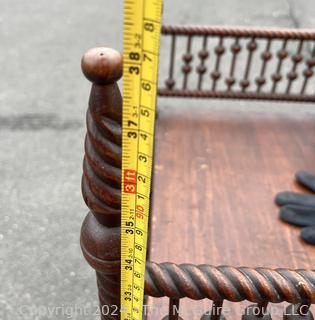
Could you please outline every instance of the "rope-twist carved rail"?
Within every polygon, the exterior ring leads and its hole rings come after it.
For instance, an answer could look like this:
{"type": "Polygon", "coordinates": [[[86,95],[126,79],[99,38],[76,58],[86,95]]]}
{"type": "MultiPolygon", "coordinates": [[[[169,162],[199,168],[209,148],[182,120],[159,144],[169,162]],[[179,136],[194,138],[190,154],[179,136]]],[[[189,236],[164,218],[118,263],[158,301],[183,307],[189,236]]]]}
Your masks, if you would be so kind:
{"type": "Polygon", "coordinates": [[[164,25],[161,30],[163,34],[190,35],[190,36],[195,35],[203,36],[204,35],[214,36],[235,37],[249,37],[264,38],[283,39],[281,38],[292,39],[315,40],[315,31],[310,29],[295,29],[291,28],[285,29],[257,28],[249,27],[243,27],[205,26],[187,25],[183,26],[179,25],[164,25]]]}
{"type": "Polygon", "coordinates": [[[216,91],[206,90],[189,90],[173,89],[159,88],[158,93],[160,96],[169,97],[197,98],[205,98],[228,99],[240,99],[249,100],[253,99],[258,100],[276,100],[296,102],[296,101],[313,102],[315,101],[315,95],[291,94],[273,94],[265,93],[245,92],[247,93],[241,92],[216,91]]]}
{"type": "Polygon", "coordinates": [[[148,295],[155,297],[161,297],[165,296],[173,298],[181,298],[186,297],[197,300],[207,298],[216,301],[228,300],[235,302],[246,300],[259,303],[265,301],[276,303],[286,301],[294,304],[299,303],[315,303],[315,272],[303,270],[276,269],[258,268],[253,269],[244,267],[237,268],[224,266],[216,267],[208,265],[200,265],[184,264],[178,265],[171,263],[166,263],[158,264],[151,262],[147,262],[146,275],[145,290],[148,295]]]}

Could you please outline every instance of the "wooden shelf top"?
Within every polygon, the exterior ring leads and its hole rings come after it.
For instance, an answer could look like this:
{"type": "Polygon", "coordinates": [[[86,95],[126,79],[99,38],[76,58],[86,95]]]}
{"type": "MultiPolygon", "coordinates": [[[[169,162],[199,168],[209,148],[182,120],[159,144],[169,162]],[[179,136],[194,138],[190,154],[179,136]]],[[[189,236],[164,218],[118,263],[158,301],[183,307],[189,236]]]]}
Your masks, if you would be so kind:
{"type": "Polygon", "coordinates": [[[172,113],[160,112],[157,124],[157,132],[152,229],[151,260],[158,262],[169,261],[179,263],[188,262],[198,264],[227,265],[255,267],[259,266],[314,269],[315,261],[315,248],[303,242],[299,237],[300,229],[288,225],[279,220],[278,215],[279,208],[274,204],[274,198],[277,192],[290,190],[303,191],[294,182],[294,173],[301,168],[315,173],[315,114],[299,113],[272,113],[217,111],[200,110],[183,108],[182,113],[178,110],[172,113]]]}

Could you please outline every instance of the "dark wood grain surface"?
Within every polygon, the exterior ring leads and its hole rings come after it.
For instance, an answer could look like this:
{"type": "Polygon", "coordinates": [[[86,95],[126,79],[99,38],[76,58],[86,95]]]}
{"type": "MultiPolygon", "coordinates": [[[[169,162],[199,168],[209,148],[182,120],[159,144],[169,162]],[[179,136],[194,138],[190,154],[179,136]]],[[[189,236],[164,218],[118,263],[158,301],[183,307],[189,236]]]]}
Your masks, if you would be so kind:
{"type": "Polygon", "coordinates": [[[294,173],[301,168],[315,173],[315,115],[303,113],[267,113],[195,110],[184,107],[171,112],[160,112],[157,125],[154,194],[151,238],[151,260],[158,262],[167,261],[179,263],[189,262],[196,264],[228,265],[257,267],[258,266],[314,269],[315,261],[315,248],[303,242],[299,237],[299,229],[285,224],[278,219],[278,207],[273,203],[276,192],[288,190],[303,191],[294,182],[294,173]]]}

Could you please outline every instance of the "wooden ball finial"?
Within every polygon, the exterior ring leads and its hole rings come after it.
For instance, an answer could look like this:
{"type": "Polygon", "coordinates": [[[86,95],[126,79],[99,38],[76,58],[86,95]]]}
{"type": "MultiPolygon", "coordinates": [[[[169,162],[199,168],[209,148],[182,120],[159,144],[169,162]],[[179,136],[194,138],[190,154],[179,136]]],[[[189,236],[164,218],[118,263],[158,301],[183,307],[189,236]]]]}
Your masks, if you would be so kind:
{"type": "Polygon", "coordinates": [[[110,48],[101,47],[88,50],[83,56],[81,60],[81,65],[82,71],[86,78],[92,82],[101,85],[107,85],[113,83],[117,81],[121,78],[122,74],[122,55],[117,51],[110,48]]]}

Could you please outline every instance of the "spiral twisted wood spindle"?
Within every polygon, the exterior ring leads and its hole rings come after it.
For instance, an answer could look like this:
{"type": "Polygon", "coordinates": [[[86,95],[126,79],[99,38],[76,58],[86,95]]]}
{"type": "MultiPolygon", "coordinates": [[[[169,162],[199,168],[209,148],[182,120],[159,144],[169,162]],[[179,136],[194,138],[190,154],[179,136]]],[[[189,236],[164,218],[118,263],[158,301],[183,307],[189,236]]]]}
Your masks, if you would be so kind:
{"type": "MultiPolygon", "coordinates": [[[[315,279],[315,271],[301,270],[277,269],[236,267],[222,266],[216,267],[209,265],[201,265],[183,264],[179,265],[171,263],[165,263],[157,264],[153,262],[147,262],[146,271],[145,292],[149,295],[155,297],[161,297],[165,296],[180,299],[186,297],[191,299],[198,300],[206,298],[216,302],[225,300],[236,302],[245,300],[261,304],[267,302],[278,303],[286,301],[293,304],[304,303],[315,303],[315,293],[314,289],[315,279]]],[[[266,305],[261,305],[261,309],[265,309],[266,305]]]]}
{"type": "Polygon", "coordinates": [[[117,83],[122,75],[122,55],[115,50],[106,48],[96,48],[88,51],[82,58],[82,70],[87,79],[91,81],[92,85],[87,114],[87,132],[85,142],[85,155],[83,165],[82,192],[85,201],[90,211],[83,223],[81,231],[81,247],[86,260],[96,271],[99,294],[101,319],[119,319],[120,297],[120,228],[121,214],[120,210],[121,150],[122,98],[117,83]]]}

